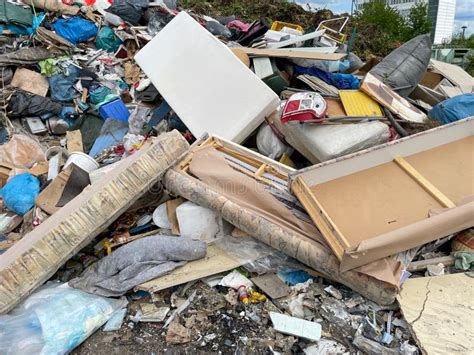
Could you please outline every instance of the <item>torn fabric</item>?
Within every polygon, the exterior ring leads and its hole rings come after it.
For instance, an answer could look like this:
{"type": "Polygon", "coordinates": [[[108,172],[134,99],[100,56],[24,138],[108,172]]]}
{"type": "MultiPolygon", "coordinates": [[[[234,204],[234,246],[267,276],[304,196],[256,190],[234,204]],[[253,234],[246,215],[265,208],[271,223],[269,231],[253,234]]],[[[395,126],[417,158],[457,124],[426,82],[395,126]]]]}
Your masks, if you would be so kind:
{"type": "Polygon", "coordinates": [[[94,294],[108,297],[121,296],[134,287],[138,285],[163,275],[187,263],[186,262],[203,258],[207,252],[207,244],[203,242],[181,237],[155,236],[145,237],[123,246],[90,267],[78,278],[69,281],[69,286],[94,294]]]}

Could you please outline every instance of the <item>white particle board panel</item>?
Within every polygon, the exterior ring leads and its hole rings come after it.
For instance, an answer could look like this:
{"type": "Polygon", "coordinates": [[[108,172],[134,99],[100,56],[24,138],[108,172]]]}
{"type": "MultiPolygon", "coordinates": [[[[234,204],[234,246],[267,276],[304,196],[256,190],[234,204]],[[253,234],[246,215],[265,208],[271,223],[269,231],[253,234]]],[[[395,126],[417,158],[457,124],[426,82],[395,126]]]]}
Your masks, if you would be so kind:
{"type": "Polygon", "coordinates": [[[222,43],[185,12],[181,12],[141,50],[135,56],[136,61],[163,97],[195,136],[199,137],[206,133],[215,134],[232,141],[240,143],[263,122],[264,118],[272,113],[279,104],[279,97],[248,68],[222,43]]]}

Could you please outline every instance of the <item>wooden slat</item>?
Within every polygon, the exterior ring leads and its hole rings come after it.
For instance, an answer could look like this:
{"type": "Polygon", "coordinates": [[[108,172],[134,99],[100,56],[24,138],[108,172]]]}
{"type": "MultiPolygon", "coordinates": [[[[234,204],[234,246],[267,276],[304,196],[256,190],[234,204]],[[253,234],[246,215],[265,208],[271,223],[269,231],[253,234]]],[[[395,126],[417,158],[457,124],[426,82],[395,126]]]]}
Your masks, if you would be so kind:
{"type": "Polygon", "coordinates": [[[337,257],[341,260],[345,250],[349,245],[346,239],[339,230],[314,196],[309,188],[299,176],[292,184],[292,189],[294,193],[303,205],[305,209],[337,257]]]}
{"type": "Polygon", "coordinates": [[[421,186],[446,208],[453,208],[457,206],[445,195],[439,190],[428,180],[423,176],[411,165],[403,158],[400,156],[398,156],[393,160],[421,186]]]}
{"type": "Polygon", "coordinates": [[[304,51],[290,51],[282,49],[265,49],[249,48],[243,47],[239,49],[241,49],[250,56],[270,57],[291,58],[314,59],[319,60],[323,60],[336,61],[342,59],[347,55],[344,53],[323,53],[304,51]]]}

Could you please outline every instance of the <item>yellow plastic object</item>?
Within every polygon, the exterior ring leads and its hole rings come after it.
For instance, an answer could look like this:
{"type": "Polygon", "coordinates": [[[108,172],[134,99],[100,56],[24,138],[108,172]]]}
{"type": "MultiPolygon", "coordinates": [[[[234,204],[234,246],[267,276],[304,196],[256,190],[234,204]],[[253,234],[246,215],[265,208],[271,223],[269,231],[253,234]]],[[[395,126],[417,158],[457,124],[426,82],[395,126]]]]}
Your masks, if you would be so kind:
{"type": "Polygon", "coordinates": [[[280,158],[279,162],[292,168],[295,168],[295,166],[293,162],[287,154],[288,153],[283,153],[282,157],[280,158]]]}
{"type": "Polygon", "coordinates": [[[323,25],[322,24],[321,29],[325,29],[326,31],[323,36],[326,36],[341,43],[341,44],[344,43],[347,37],[347,35],[346,34],[338,33],[334,30],[326,26],[323,25]]]}
{"type": "Polygon", "coordinates": [[[368,116],[373,117],[382,117],[384,116],[378,103],[362,91],[356,90],[340,90],[339,93],[340,98],[347,115],[347,116],[352,117],[368,116]]]}
{"type": "Polygon", "coordinates": [[[272,23],[271,30],[276,31],[280,31],[285,27],[291,28],[299,31],[304,34],[304,30],[301,26],[294,24],[284,22],[276,21],[275,21],[272,23]]]}

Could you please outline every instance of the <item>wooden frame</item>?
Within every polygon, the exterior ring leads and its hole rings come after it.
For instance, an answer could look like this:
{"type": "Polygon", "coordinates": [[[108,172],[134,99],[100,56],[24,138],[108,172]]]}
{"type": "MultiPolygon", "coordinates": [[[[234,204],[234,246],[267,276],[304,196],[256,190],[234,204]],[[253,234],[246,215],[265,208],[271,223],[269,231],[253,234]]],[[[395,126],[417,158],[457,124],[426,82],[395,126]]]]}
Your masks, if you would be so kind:
{"type": "Polygon", "coordinates": [[[290,186],[341,263],[341,270],[348,270],[470,227],[474,225],[474,202],[463,203],[463,199],[474,195],[474,118],[469,118],[406,138],[321,164],[290,174],[290,186]],[[448,208],[449,212],[428,218],[430,210],[448,208]],[[396,216],[392,221],[388,216],[396,216]]]}

